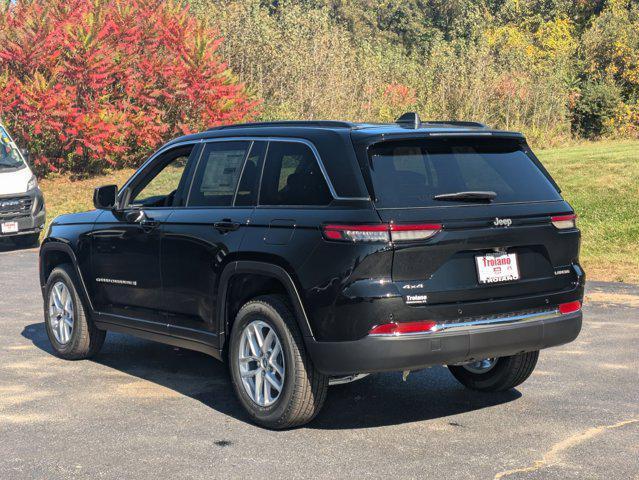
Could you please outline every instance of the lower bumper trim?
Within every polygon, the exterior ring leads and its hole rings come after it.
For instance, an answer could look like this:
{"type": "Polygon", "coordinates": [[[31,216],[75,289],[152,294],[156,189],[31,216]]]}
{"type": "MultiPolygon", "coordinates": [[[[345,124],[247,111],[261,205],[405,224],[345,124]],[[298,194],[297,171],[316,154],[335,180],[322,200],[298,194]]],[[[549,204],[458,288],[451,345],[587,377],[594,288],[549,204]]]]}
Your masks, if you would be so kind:
{"type": "Polygon", "coordinates": [[[318,342],[307,338],[307,347],[317,369],[324,374],[335,375],[421,369],[429,366],[465,362],[486,358],[512,355],[528,351],[533,351],[570,342],[576,338],[580,331],[582,320],[582,311],[573,313],[562,315],[555,312],[538,312],[535,317],[527,317],[516,320],[512,317],[508,317],[497,323],[492,318],[486,323],[472,326],[452,324],[450,329],[424,334],[400,336],[368,336],[360,340],[340,342],[318,342]]]}

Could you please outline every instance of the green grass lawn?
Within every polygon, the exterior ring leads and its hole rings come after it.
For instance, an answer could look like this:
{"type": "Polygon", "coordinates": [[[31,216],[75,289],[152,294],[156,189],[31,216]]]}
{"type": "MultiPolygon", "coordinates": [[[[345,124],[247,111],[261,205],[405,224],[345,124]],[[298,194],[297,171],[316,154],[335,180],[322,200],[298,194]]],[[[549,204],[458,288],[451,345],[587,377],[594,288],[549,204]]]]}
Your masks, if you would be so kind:
{"type": "MultiPolygon", "coordinates": [[[[581,259],[590,279],[624,281],[639,284],[639,141],[608,141],[537,151],[538,155],[561,187],[563,196],[572,204],[579,216],[579,225],[583,234],[581,259]]],[[[41,186],[45,195],[49,221],[59,214],[84,210],[92,208],[92,196],[94,187],[105,184],[115,183],[121,186],[132,174],[133,170],[122,170],[88,180],[72,181],[68,177],[55,176],[41,181],[41,186]]]]}
{"type": "Polygon", "coordinates": [[[562,188],[562,194],[571,204],[579,216],[578,223],[583,235],[581,256],[588,278],[639,283],[639,141],[607,141],[539,151],[538,156],[562,188]]]}

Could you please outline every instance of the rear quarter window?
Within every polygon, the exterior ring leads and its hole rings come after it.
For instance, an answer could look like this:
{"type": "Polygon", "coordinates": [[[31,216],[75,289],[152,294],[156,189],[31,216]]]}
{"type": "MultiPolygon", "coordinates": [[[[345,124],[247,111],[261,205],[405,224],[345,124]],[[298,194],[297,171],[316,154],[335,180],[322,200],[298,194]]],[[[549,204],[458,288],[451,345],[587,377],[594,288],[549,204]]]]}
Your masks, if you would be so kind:
{"type": "Polygon", "coordinates": [[[384,208],[435,206],[465,203],[458,201],[447,201],[434,200],[435,195],[467,191],[494,191],[497,195],[493,203],[504,203],[559,200],[561,196],[546,176],[523,150],[520,142],[501,139],[469,139],[451,138],[431,140],[389,141],[373,145],[369,150],[370,165],[377,206],[384,208]]]}

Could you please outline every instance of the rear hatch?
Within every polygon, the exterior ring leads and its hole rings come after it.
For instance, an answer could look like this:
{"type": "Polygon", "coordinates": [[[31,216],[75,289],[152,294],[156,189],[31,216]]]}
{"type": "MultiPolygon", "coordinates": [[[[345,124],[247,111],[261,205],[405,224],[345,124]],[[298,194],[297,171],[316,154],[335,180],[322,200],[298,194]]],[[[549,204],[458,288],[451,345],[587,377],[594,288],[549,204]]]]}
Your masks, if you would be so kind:
{"type": "Polygon", "coordinates": [[[400,289],[407,304],[428,305],[486,301],[567,291],[574,288],[581,272],[578,265],[579,233],[572,218],[572,209],[562,198],[556,185],[528,148],[523,139],[470,136],[453,136],[449,137],[386,140],[368,146],[367,153],[376,208],[383,222],[401,225],[441,225],[441,230],[428,239],[394,243],[392,278],[400,289]]]}

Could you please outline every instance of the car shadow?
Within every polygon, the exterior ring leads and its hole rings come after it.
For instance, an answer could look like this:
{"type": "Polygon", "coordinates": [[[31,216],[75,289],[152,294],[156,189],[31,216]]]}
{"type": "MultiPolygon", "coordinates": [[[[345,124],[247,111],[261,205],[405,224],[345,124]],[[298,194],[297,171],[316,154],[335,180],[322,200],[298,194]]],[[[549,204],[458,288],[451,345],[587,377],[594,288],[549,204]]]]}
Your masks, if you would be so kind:
{"type": "MultiPolygon", "coordinates": [[[[320,413],[306,428],[331,430],[369,428],[444,418],[463,413],[499,405],[518,399],[522,395],[516,390],[493,394],[473,392],[462,387],[444,367],[435,367],[409,374],[407,381],[403,382],[401,373],[396,372],[371,375],[361,380],[348,384],[331,386],[325,403],[320,413]]],[[[209,407],[239,420],[248,422],[249,418],[235,397],[226,366],[222,363],[202,353],[178,348],[133,337],[109,332],[103,349],[91,361],[167,388],[197,400],[209,407]]],[[[22,335],[43,351],[53,355],[43,323],[35,323],[24,328],[22,335]]],[[[449,426],[464,428],[460,423],[450,421],[449,426]]]]}

